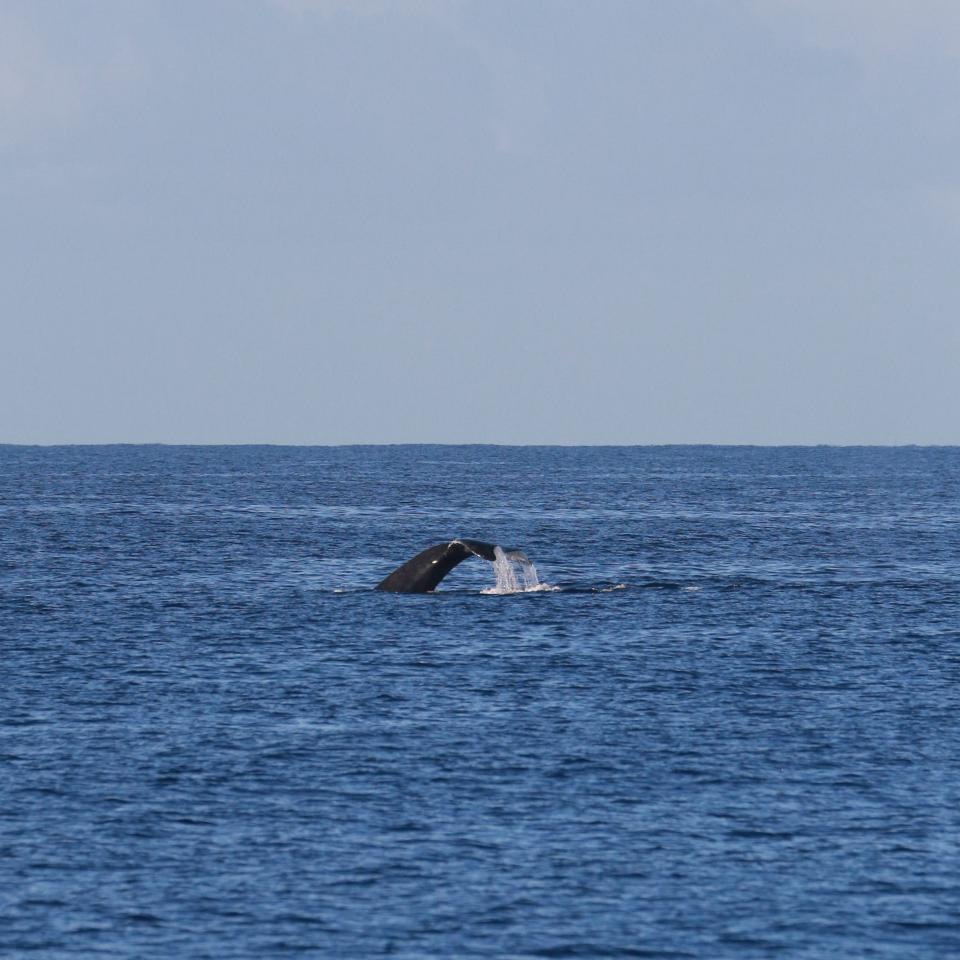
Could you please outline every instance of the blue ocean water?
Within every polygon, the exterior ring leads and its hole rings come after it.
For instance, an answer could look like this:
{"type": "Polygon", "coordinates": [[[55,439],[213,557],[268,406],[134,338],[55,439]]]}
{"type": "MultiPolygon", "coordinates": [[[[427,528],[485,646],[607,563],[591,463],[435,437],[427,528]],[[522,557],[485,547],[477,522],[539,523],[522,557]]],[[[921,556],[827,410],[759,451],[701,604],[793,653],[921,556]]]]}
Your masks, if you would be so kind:
{"type": "Polygon", "coordinates": [[[945,958],[960,952],[960,448],[534,448],[417,446],[328,448],[122,446],[0,449],[0,957],[96,958],[448,957],[945,958]],[[479,559],[462,563],[433,595],[384,595],[369,588],[420,548],[459,535],[524,547],[553,591],[489,596],[493,568],[479,559]]]}

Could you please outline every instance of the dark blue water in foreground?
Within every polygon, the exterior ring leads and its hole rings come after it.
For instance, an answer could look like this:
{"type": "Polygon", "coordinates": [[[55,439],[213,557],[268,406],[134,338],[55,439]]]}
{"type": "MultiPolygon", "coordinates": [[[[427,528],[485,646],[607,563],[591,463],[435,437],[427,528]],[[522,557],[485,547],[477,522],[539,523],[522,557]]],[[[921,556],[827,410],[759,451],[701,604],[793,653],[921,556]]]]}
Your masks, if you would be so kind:
{"type": "Polygon", "coordinates": [[[960,955],[960,449],[522,448],[421,446],[368,448],[0,448],[0,957],[450,957],[941,958],[960,955]],[[430,596],[384,596],[368,588],[421,547],[458,534],[523,546],[556,591],[491,597],[492,566],[466,561],[430,596]]]}

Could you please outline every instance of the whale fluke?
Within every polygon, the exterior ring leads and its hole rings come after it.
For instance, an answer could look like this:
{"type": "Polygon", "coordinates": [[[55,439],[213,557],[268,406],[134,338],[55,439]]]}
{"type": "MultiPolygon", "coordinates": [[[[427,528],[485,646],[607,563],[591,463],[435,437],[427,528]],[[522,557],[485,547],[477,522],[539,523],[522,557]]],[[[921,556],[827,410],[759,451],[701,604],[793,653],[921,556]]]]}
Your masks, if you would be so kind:
{"type": "MultiPolygon", "coordinates": [[[[394,592],[419,593],[432,591],[451,570],[469,556],[474,555],[491,562],[495,561],[496,545],[472,539],[456,539],[426,548],[399,567],[377,585],[376,590],[394,592]]],[[[501,548],[507,556],[525,558],[520,550],[501,548]]]]}

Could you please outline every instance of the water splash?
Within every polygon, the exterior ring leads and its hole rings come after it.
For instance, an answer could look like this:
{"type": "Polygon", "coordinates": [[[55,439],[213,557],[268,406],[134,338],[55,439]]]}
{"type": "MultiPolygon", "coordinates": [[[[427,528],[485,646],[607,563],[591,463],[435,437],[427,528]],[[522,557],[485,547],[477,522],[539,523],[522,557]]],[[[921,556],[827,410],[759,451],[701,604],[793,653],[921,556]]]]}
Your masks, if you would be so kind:
{"type": "Polygon", "coordinates": [[[540,581],[535,565],[520,551],[513,551],[508,554],[499,546],[495,546],[493,567],[496,580],[495,586],[482,592],[489,594],[506,594],[551,589],[540,581]]]}

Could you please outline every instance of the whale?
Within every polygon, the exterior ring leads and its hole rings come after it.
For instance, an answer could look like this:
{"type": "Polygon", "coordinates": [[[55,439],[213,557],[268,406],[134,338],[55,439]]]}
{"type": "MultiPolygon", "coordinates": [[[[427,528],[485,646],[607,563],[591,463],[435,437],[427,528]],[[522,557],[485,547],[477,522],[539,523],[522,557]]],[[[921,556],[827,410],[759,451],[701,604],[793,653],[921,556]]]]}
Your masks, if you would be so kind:
{"type": "MultiPolygon", "coordinates": [[[[424,593],[433,591],[450,571],[468,557],[476,556],[493,563],[496,559],[497,545],[473,539],[453,539],[427,548],[414,556],[393,571],[376,586],[376,590],[398,593],[424,593]]],[[[508,557],[526,561],[525,553],[515,548],[499,548],[508,557]]]]}

